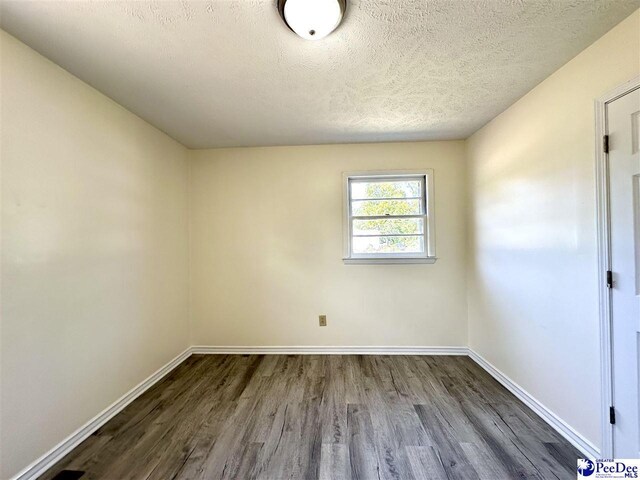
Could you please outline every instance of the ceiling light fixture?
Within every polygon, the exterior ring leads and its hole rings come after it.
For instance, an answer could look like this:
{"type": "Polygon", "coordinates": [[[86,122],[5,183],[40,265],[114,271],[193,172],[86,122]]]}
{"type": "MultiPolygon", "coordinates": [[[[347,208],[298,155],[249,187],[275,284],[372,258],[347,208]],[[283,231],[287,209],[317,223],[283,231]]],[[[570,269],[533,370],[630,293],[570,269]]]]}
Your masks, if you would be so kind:
{"type": "Polygon", "coordinates": [[[342,20],[346,7],[346,0],[278,0],[278,9],[281,16],[286,24],[291,30],[304,39],[313,40],[318,40],[324,38],[336,29],[342,20]]]}

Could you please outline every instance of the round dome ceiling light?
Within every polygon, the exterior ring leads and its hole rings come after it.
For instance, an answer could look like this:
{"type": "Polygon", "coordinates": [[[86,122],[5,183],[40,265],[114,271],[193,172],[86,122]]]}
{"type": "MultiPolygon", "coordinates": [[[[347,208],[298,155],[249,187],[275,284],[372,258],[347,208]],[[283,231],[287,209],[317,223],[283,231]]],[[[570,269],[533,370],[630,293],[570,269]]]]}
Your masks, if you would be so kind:
{"type": "Polygon", "coordinates": [[[346,7],[346,0],[278,0],[278,9],[281,16],[286,24],[291,30],[304,39],[313,40],[318,40],[324,38],[336,29],[342,20],[346,7]]]}

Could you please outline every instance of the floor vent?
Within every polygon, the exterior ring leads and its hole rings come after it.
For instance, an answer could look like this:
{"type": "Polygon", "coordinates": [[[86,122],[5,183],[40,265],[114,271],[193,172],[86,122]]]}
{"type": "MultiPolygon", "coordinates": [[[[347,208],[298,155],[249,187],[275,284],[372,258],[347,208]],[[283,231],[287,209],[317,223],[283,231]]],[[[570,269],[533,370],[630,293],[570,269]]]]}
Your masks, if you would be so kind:
{"type": "Polygon", "coordinates": [[[81,478],[84,474],[85,472],[83,471],[67,470],[62,470],[51,480],[77,480],[81,478]]]}

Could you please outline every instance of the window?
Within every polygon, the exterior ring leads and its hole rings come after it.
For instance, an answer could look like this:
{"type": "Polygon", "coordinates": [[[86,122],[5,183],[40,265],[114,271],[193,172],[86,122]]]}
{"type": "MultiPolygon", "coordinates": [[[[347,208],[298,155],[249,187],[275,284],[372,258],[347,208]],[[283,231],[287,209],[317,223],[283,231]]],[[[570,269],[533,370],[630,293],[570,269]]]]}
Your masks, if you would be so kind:
{"type": "Polygon", "coordinates": [[[433,201],[433,170],[420,171],[344,173],[345,196],[344,257],[345,263],[434,263],[436,259],[435,254],[435,245],[433,201]]]}

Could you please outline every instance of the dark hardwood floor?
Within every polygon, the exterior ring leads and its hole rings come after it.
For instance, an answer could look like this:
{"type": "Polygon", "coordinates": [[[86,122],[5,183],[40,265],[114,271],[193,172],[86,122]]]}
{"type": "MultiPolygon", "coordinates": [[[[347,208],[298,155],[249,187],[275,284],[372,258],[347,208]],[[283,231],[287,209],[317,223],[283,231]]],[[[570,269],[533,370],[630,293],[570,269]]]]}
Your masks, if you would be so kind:
{"type": "Polygon", "coordinates": [[[353,479],[575,479],[577,450],[467,357],[434,356],[194,355],[87,439],[41,478],[50,480],[63,469],[85,471],[81,479],[240,479],[323,479],[330,480],[353,479]]]}

